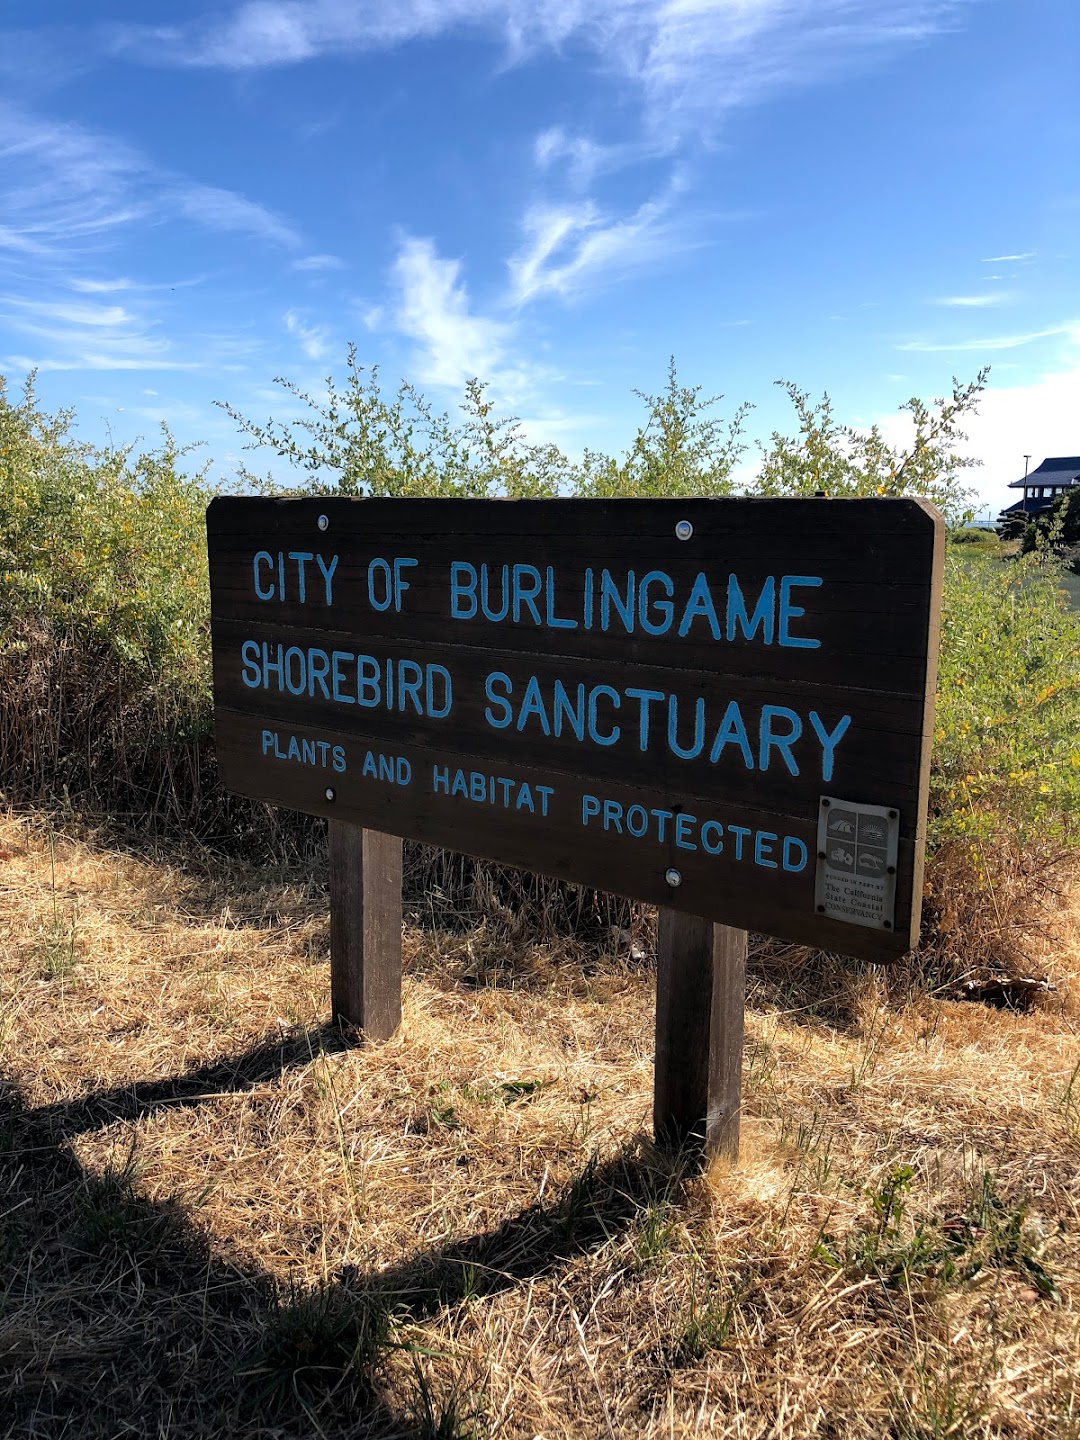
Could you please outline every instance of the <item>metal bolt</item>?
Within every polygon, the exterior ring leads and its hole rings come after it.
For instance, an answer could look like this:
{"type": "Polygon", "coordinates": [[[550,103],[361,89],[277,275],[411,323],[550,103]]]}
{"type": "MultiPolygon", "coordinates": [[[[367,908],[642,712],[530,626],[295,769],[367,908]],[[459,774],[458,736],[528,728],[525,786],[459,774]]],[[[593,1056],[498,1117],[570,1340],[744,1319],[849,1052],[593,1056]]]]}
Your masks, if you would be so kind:
{"type": "Polygon", "coordinates": [[[681,872],[674,868],[669,868],[665,873],[665,880],[668,885],[673,888],[678,887],[682,882],[681,872]]]}
{"type": "Polygon", "coordinates": [[[328,518],[324,513],[318,516],[317,524],[319,531],[326,531],[328,528],[329,522],[328,518]]]}
{"type": "Polygon", "coordinates": [[[675,527],[675,534],[678,539],[684,541],[690,539],[693,534],[693,526],[691,522],[687,520],[680,520],[675,527]]]}
{"type": "Polygon", "coordinates": [[[883,922],[884,928],[888,930],[892,928],[892,922],[887,920],[883,922]]]}
{"type": "Polygon", "coordinates": [[[887,873],[890,875],[896,875],[896,867],[891,865],[887,867],[887,873]]]}
{"type": "Polygon", "coordinates": [[[830,807],[830,800],[826,798],[822,798],[820,804],[823,809],[830,807]]]}
{"type": "Polygon", "coordinates": [[[818,913],[824,913],[826,907],[820,903],[816,908],[818,913]]]}
{"type": "Polygon", "coordinates": [[[819,850],[818,855],[819,860],[825,860],[827,857],[827,852],[823,850],[819,850]]]}
{"type": "Polygon", "coordinates": [[[888,818],[891,820],[896,820],[898,817],[898,812],[895,810],[888,810],[888,818]]]}
{"type": "Polygon", "coordinates": [[[328,802],[332,802],[335,800],[336,796],[335,790],[331,787],[327,787],[324,793],[325,794],[325,798],[328,802]]]}

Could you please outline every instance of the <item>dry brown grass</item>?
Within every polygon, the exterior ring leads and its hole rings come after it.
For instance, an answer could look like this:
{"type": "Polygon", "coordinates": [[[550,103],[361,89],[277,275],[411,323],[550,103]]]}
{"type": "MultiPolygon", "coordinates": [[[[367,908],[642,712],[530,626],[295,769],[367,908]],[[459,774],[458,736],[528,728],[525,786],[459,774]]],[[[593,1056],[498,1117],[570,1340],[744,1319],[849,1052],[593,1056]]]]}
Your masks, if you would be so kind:
{"type": "MultiPolygon", "coordinates": [[[[880,976],[773,956],[751,989],[745,1073],[744,1161],[738,1172],[690,1179],[649,1147],[653,991],[637,937],[612,929],[610,953],[582,956],[484,925],[407,929],[404,1029],[385,1047],[350,1046],[327,1025],[327,925],[320,876],[220,866],[199,871],[89,846],[12,817],[0,823],[3,1115],[0,1119],[0,1418],[11,1435],[544,1437],[640,1436],[821,1437],[1080,1437],[1080,1045],[1067,1003],[1021,1015],[926,998],[898,1006],[880,976]]],[[[1054,962],[1064,983],[1077,964],[1073,952],[1054,962]]]]}

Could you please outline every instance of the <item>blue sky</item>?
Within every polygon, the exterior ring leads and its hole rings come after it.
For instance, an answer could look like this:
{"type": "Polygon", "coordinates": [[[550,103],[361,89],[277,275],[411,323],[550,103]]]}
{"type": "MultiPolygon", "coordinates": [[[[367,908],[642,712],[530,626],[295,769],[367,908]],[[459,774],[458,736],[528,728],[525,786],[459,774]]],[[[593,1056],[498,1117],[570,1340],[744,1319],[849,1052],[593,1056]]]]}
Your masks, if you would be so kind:
{"type": "Polygon", "coordinates": [[[15,383],[34,365],[45,402],[73,404],[89,437],[150,438],[163,418],[181,440],[202,439],[222,471],[241,456],[240,440],[215,398],[259,419],[286,413],[273,375],[314,389],[355,340],[361,360],[413,380],[446,407],[477,374],[534,435],[570,448],[622,449],[641,412],[633,390],[658,391],[672,352],[684,381],[755,405],[749,430],[764,435],[790,418],[776,378],[832,394],[840,417],[857,425],[890,417],[910,394],[934,396],[991,363],[991,390],[970,430],[981,493],[996,506],[1026,453],[1080,453],[1080,107],[1077,98],[1080,8],[1073,0],[257,0],[203,6],[183,0],[8,0],[0,20],[0,367],[15,383]]]}

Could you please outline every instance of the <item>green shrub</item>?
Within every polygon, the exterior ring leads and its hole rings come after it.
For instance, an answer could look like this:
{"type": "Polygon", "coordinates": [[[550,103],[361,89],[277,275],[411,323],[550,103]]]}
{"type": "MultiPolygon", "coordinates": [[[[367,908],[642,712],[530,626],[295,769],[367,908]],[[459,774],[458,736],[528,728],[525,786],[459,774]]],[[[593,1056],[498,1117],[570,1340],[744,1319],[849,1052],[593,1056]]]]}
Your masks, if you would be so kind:
{"type": "Polygon", "coordinates": [[[0,726],[0,782],[10,795],[51,799],[67,796],[129,813],[138,808],[189,824],[198,811],[200,761],[212,722],[208,649],[209,613],[205,547],[205,507],[211,492],[202,476],[180,472],[181,455],[167,434],[159,450],[136,455],[124,450],[99,450],[72,438],[72,412],[49,415],[39,407],[30,381],[17,401],[9,398],[0,377],[0,680],[5,698],[0,726]]]}
{"type": "Polygon", "coordinates": [[[928,830],[930,853],[924,947],[933,976],[943,982],[1031,973],[1027,942],[1045,926],[1075,860],[1080,812],[1080,614],[1069,607],[1056,566],[1034,555],[1011,561],[955,552],[947,555],[928,830]]]}
{"type": "Polygon", "coordinates": [[[979,557],[947,555],[931,798],[931,839],[935,843],[961,838],[989,839],[1007,830],[1022,847],[1071,845],[1080,808],[1080,615],[1068,607],[1056,567],[1029,556],[1006,564],[979,557]]]}
{"type": "Polygon", "coordinates": [[[951,525],[966,524],[971,517],[971,492],[962,482],[963,472],[976,463],[958,452],[965,437],[959,427],[963,417],[974,409],[989,374],[985,369],[969,384],[954,382],[951,397],[937,399],[932,405],[913,397],[900,410],[911,417],[912,440],[906,448],[888,444],[877,424],[865,432],[836,422],[828,394],[815,404],[805,392],[789,382],[781,382],[795,409],[797,428],[793,436],[774,431],[768,446],[761,446],[762,462],[754,493],[769,496],[823,495],[830,498],[856,498],[878,496],[923,498],[936,504],[951,525]]]}
{"type": "Polygon", "coordinates": [[[0,612],[5,624],[31,615],[61,630],[101,639],[120,659],[138,665],[182,707],[206,693],[205,641],[209,612],[204,539],[205,511],[211,492],[200,476],[186,476],[176,470],[180,454],[168,435],[160,449],[134,457],[126,450],[99,451],[70,438],[71,412],[48,417],[37,405],[31,382],[16,405],[9,402],[0,376],[0,612]]]}
{"type": "Polygon", "coordinates": [[[954,529],[949,532],[947,538],[949,546],[961,548],[966,554],[974,552],[1001,557],[1007,553],[1005,543],[995,530],[983,527],[968,526],[954,529]]]}

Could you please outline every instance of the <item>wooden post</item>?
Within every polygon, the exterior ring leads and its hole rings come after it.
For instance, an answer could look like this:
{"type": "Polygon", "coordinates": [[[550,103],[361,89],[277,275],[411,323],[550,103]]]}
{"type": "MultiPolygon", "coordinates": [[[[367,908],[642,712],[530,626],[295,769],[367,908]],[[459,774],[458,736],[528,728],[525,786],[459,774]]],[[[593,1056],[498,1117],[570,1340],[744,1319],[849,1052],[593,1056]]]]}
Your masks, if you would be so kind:
{"type": "Polygon", "coordinates": [[[654,1089],[654,1133],[658,1144],[669,1148],[688,1147],[699,1161],[722,1157],[738,1162],[747,932],[661,907],[658,920],[656,1034],[654,1089]]]}
{"type": "Polygon", "coordinates": [[[402,928],[402,839],[342,821],[330,820],[329,827],[330,932],[331,954],[331,1007],[334,1018],[356,1027],[371,1041],[391,1038],[401,1022],[402,928]]]}

